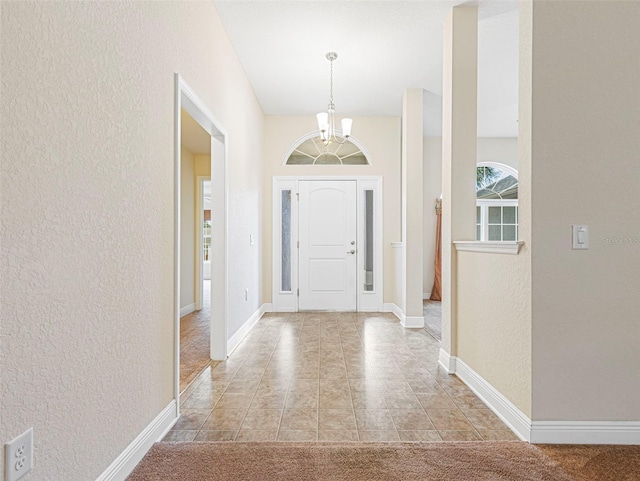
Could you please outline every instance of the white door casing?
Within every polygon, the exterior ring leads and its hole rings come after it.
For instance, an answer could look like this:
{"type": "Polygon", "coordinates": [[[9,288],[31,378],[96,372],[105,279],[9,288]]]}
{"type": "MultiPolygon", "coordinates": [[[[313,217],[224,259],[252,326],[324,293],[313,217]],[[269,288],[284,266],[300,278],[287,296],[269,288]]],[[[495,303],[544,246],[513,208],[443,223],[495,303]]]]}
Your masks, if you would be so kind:
{"type": "Polygon", "coordinates": [[[357,249],[357,228],[356,181],[339,180],[341,181],[299,181],[299,188],[299,310],[356,311],[357,249]]]}
{"type": "MultiPolygon", "coordinates": [[[[323,182],[327,181],[356,182],[356,202],[355,215],[357,232],[355,249],[356,265],[356,311],[361,312],[378,312],[384,310],[383,297],[383,204],[382,177],[378,176],[274,176],[272,196],[273,227],[272,242],[272,309],[276,312],[296,312],[304,309],[299,303],[298,291],[301,286],[299,280],[299,218],[300,190],[299,185],[303,182],[323,182]],[[374,204],[368,206],[372,199],[374,204]]],[[[318,309],[329,311],[330,307],[324,305],[318,309]]],[[[352,249],[344,249],[345,255],[352,249]]],[[[347,309],[353,311],[353,306],[347,309]]]]}
{"type": "Polygon", "coordinates": [[[181,132],[181,109],[185,110],[211,137],[212,210],[213,226],[212,250],[214,254],[212,261],[213,273],[211,288],[210,356],[214,360],[224,360],[227,356],[227,302],[228,298],[227,287],[227,220],[228,214],[227,189],[227,154],[226,131],[198,96],[177,72],[174,76],[174,293],[174,342],[173,346],[174,366],[174,394],[176,406],[180,406],[180,308],[179,304],[180,284],[180,218],[181,132]]]}

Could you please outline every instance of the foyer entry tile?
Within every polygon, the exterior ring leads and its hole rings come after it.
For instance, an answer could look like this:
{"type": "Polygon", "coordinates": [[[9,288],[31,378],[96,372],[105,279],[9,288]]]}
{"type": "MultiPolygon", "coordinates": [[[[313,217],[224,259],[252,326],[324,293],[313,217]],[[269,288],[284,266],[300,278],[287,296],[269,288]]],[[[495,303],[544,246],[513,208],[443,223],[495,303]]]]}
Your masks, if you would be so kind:
{"type": "Polygon", "coordinates": [[[280,313],[265,315],[226,361],[207,367],[181,396],[181,417],[166,437],[165,441],[255,441],[358,442],[421,442],[516,439],[515,435],[456,377],[443,372],[438,363],[439,343],[423,329],[405,330],[393,315],[378,313],[280,313]]]}

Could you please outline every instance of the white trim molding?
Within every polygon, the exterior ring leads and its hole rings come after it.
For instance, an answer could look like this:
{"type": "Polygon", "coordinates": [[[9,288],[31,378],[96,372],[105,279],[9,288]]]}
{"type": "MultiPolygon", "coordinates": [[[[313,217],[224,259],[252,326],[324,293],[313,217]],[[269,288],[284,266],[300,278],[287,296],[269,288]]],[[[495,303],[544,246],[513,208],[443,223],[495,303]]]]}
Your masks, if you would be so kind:
{"type": "Polygon", "coordinates": [[[181,318],[195,311],[196,309],[196,304],[192,303],[180,309],[180,316],[181,318]]]}
{"type": "Polygon", "coordinates": [[[521,247],[524,243],[523,241],[453,241],[454,244],[457,251],[503,254],[517,255],[521,247]]]}
{"type": "Polygon", "coordinates": [[[510,428],[522,441],[530,441],[531,435],[531,420],[518,408],[508,399],[476,372],[460,359],[456,357],[455,362],[455,374],[510,428]]]}
{"type": "Polygon", "coordinates": [[[420,328],[424,327],[424,316],[406,316],[400,307],[393,303],[384,303],[383,305],[382,312],[390,312],[394,314],[400,321],[401,325],[405,328],[420,328]]]}
{"type": "Polygon", "coordinates": [[[394,314],[401,321],[402,321],[403,313],[399,306],[398,306],[394,303],[384,303],[383,305],[382,312],[390,312],[394,314]]]}
{"type": "Polygon", "coordinates": [[[633,445],[640,444],[640,421],[533,421],[531,431],[530,443],[541,444],[620,444],[633,445]]]}
{"type": "Polygon", "coordinates": [[[95,481],[124,481],[149,450],[155,442],[160,441],[173,426],[178,419],[178,412],[176,400],[172,400],[156,417],[127,447],[109,466],[95,481]]]}
{"type": "Polygon", "coordinates": [[[454,374],[456,371],[456,357],[452,356],[442,348],[441,348],[439,352],[439,357],[438,361],[441,366],[450,374],[454,374]]]}
{"type": "Polygon", "coordinates": [[[441,349],[438,362],[451,374],[456,374],[521,440],[536,444],[622,444],[631,445],[640,444],[640,421],[533,421],[493,386],[463,361],[441,349]]]}
{"type": "Polygon", "coordinates": [[[401,321],[401,325],[406,328],[424,328],[424,316],[407,316],[403,314],[401,321]]]}
{"type": "Polygon", "coordinates": [[[181,111],[185,110],[211,137],[212,220],[212,248],[213,254],[211,267],[214,274],[211,279],[211,302],[210,357],[216,360],[226,359],[228,284],[228,248],[227,243],[228,221],[228,193],[227,170],[228,149],[226,138],[227,134],[221,123],[214,117],[205,104],[178,73],[174,73],[174,229],[174,287],[173,291],[174,305],[174,397],[177,403],[180,396],[180,323],[181,311],[179,303],[180,295],[180,224],[181,148],[181,111]]]}
{"type": "Polygon", "coordinates": [[[264,314],[265,312],[269,312],[272,308],[271,304],[262,304],[243,324],[227,342],[227,351],[229,355],[236,349],[257,323],[264,314]]]}
{"type": "Polygon", "coordinates": [[[374,242],[373,291],[364,291],[364,249],[358,249],[356,265],[356,312],[378,312],[383,304],[384,292],[383,211],[383,185],[381,176],[336,176],[318,175],[312,176],[305,175],[301,176],[273,176],[272,181],[272,301],[275,312],[299,312],[299,281],[298,277],[299,259],[298,239],[299,233],[299,216],[298,203],[299,185],[301,181],[356,181],[357,239],[365,239],[365,216],[359,214],[364,211],[365,203],[364,193],[368,190],[374,191],[373,228],[374,242]],[[282,193],[286,191],[291,191],[289,250],[290,248],[290,285],[287,291],[282,291],[282,193]]]}

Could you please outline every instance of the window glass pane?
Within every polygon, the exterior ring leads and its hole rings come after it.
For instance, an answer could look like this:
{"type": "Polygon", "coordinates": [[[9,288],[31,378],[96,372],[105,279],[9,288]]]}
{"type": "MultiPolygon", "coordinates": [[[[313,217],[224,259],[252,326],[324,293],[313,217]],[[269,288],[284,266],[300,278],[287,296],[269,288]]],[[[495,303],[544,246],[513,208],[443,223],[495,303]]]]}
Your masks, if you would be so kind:
{"type": "Polygon", "coordinates": [[[309,165],[313,164],[314,160],[314,158],[308,156],[302,155],[298,155],[292,154],[289,158],[287,162],[287,165],[309,165]]]}
{"type": "Polygon", "coordinates": [[[291,291],[291,190],[283,190],[281,194],[281,249],[282,253],[281,258],[281,291],[286,292],[291,291]]]}
{"type": "Polygon", "coordinates": [[[489,225],[489,241],[498,241],[502,240],[501,235],[501,226],[499,225],[489,225]]]}
{"type": "Polygon", "coordinates": [[[374,219],[373,214],[373,190],[365,190],[365,219],[364,260],[365,277],[364,282],[364,291],[373,291],[374,285],[373,279],[374,269],[374,247],[373,243],[374,239],[373,230],[374,219]]]}
{"type": "Polygon", "coordinates": [[[482,226],[478,225],[476,227],[476,240],[481,240],[481,227],[482,226]]]}
{"type": "Polygon", "coordinates": [[[515,224],[516,222],[516,207],[514,206],[507,206],[503,207],[503,223],[506,224],[515,224]]]}
{"type": "Polygon", "coordinates": [[[497,167],[482,166],[484,167],[477,167],[476,188],[476,194],[478,199],[518,199],[518,179],[510,174],[497,167]]]}
{"type": "Polygon", "coordinates": [[[369,163],[364,153],[353,142],[349,141],[342,144],[335,142],[331,142],[325,146],[318,136],[310,138],[295,146],[286,162],[287,165],[368,165],[369,163]]]}
{"type": "Polygon", "coordinates": [[[514,225],[506,225],[504,226],[503,227],[503,239],[501,240],[508,241],[515,241],[516,239],[516,226],[514,225]]]}
{"type": "Polygon", "coordinates": [[[206,262],[211,260],[211,223],[209,220],[205,220],[204,224],[203,235],[203,260],[206,262]]]}
{"type": "Polygon", "coordinates": [[[489,217],[488,223],[491,224],[501,224],[501,207],[491,206],[489,207],[488,208],[488,219],[489,217]]]}
{"type": "Polygon", "coordinates": [[[340,165],[340,158],[335,155],[324,153],[326,154],[322,154],[315,160],[315,165],[340,165]]]}
{"type": "Polygon", "coordinates": [[[480,224],[481,222],[481,208],[482,207],[478,206],[476,208],[476,224],[480,224]]]}

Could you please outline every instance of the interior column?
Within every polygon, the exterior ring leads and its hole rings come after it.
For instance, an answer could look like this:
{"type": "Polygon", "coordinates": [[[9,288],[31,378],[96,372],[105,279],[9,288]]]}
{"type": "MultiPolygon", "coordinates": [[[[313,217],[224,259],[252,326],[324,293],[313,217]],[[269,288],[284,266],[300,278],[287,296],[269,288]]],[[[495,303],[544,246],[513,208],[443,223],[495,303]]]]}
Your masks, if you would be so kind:
{"type": "Polygon", "coordinates": [[[457,303],[456,280],[456,253],[453,240],[475,240],[475,194],[477,146],[477,7],[454,7],[447,17],[444,24],[443,79],[442,190],[443,194],[442,223],[442,340],[440,361],[449,372],[454,371],[450,357],[456,355],[456,309],[457,303]]]}
{"type": "Polygon", "coordinates": [[[423,307],[423,129],[423,89],[406,89],[403,98],[402,141],[402,208],[403,216],[402,230],[404,245],[402,262],[404,281],[403,303],[401,307],[403,311],[402,326],[409,328],[420,328],[424,326],[423,307]]]}

